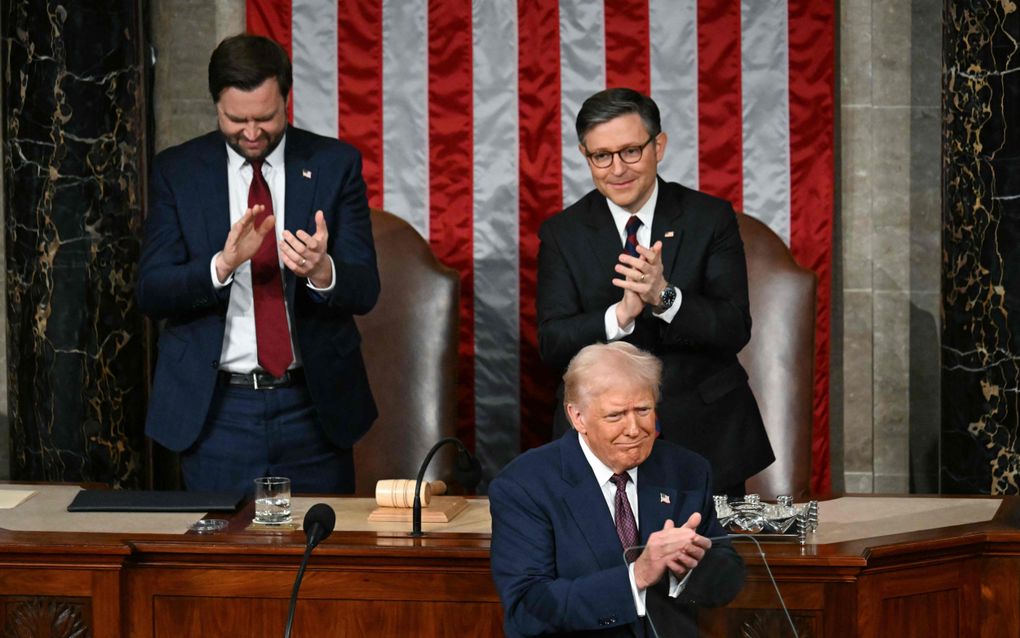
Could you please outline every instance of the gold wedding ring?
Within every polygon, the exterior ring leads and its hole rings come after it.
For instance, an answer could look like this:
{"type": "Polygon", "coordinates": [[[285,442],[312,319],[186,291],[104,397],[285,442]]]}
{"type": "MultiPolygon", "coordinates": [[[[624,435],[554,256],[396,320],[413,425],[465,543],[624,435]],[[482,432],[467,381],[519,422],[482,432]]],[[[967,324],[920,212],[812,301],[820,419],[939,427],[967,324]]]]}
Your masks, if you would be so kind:
{"type": "Polygon", "coordinates": [[[646,274],[643,273],[639,281],[642,282],[644,282],[646,278],[646,274]]]}
{"type": "Polygon", "coordinates": [[[306,259],[304,258],[302,258],[300,265],[303,266],[306,264],[306,259]]]}

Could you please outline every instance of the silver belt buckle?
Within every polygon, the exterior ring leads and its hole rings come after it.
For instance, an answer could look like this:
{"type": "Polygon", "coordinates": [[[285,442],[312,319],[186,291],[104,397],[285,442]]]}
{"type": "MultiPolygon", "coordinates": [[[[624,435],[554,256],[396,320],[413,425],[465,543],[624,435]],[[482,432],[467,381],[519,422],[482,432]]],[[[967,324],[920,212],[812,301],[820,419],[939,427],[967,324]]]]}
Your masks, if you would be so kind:
{"type": "Polygon", "coordinates": [[[250,374],[252,374],[253,384],[253,388],[257,390],[261,389],[263,389],[259,387],[258,380],[258,372],[254,371],[250,374]]]}

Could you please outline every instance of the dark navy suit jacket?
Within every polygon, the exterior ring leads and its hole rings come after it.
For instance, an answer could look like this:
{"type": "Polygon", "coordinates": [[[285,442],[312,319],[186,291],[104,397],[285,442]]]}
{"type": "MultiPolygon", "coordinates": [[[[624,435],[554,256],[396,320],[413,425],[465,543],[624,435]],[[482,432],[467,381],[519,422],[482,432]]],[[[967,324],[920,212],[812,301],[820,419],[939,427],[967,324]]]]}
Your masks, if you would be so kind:
{"type": "MultiPolygon", "coordinates": [[[[728,202],[659,178],[651,241],[663,241],[662,260],[665,279],[682,291],[681,307],[669,325],[654,316],[648,306],[636,320],[633,334],[623,339],[659,357],[663,363],[662,394],[657,410],[664,437],[704,456],[711,462],[717,490],[739,483],[768,466],[774,458],[757,405],[737,355],[750,338],[751,325],[745,255],[734,211],[728,202]]],[[[609,306],[621,300],[622,290],[611,284],[623,245],[604,196],[595,189],[570,207],[545,221],[541,227],[536,305],[540,354],[544,362],[562,371],[582,347],[605,340],[604,314],[609,306]]],[[[562,409],[562,384],[558,396],[554,433],[569,428],[562,409]]]]}
{"type": "MultiPolygon", "coordinates": [[[[619,537],[602,492],[580,446],[576,432],[571,429],[559,439],[518,456],[490,483],[489,494],[492,525],[491,563],[494,580],[504,608],[506,636],[513,637],[559,635],[633,636],[632,626],[638,619],[619,537]]],[[[703,514],[699,534],[714,538],[726,534],[715,517],[709,465],[702,457],[669,442],[659,440],[638,471],[638,526],[642,544],[669,519],[681,526],[695,510],[703,514]]],[[[676,635],[677,627],[691,627],[691,603],[715,606],[730,601],[743,583],[743,562],[727,542],[715,542],[706,559],[694,570],[680,599],[669,599],[665,595],[668,577],[646,593],[646,604],[661,636],[676,635]]]]}
{"type": "MultiPolygon", "coordinates": [[[[140,309],[153,319],[165,320],[160,331],[156,367],[146,424],[146,434],[170,450],[184,450],[197,440],[203,428],[217,379],[230,287],[214,289],[209,268],[213,255],[223,248],[230,227],[226,145],[219,132],[213,132],[161,152],[154,161],[149,188],[150,196],[136,297],[140,309]]],[[[315,233],[314,212],[323,210],[329,234],[328,251],[335,265],[335,288],[327,295],[318,295],[286,268],[284,282],[293,335],[301,354],[307,385],[325,433],[334,444],[349,449],[367,430],[377,415],[360,351],[360,336],[352,316],[368,312],[377,301],[380,287],[360,157],[356,148],[338,141],[289,126],[285,144],[285,227],[293,233],[300,229],[315,233]]]]}

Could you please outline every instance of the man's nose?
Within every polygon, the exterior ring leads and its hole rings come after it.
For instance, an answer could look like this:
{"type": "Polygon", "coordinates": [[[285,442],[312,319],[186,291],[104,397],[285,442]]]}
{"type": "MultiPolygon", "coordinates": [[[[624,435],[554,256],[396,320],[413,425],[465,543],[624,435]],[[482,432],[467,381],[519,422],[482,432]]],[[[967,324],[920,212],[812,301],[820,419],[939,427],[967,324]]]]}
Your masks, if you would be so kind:
{"type": "Polygon", "coordinates": [[[612,156],[612,163],[610,167],[611,174],[618,176],[623,174],[626,170],[626,164],[623,162],[618,153],[612,156]]]}
{"type": "Polygon", "coordinates": [[[257,139],[259,135],[259,130],[257,124],[252,122],[246,124],[243,130],[243,134],[248,141],[253,141],[257,139]]]}
{"type": "Polygon", "coordinates": [[[624,431],[626,435],[634,437],[639,435],[640,430],[638,423],[638,419],[635,413],[631,412],[626,414],[624,424],[624,431]]]}

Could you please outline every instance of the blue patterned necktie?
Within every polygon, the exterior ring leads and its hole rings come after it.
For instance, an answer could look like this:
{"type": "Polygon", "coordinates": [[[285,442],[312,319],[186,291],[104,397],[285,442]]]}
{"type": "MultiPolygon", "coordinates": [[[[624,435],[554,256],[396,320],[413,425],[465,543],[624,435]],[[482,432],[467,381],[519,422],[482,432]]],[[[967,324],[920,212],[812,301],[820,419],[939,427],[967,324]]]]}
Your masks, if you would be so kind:
{"type": "Polygon", "coordinates": [[[624,250],[629,256],[638,257],[638,253],[637,248],[638,244],[637,233],[639,228],[643,223],[636,215],[632,215],[628,220],[625,226],[625,230],[627,234],[624,246],[624,250]]]}

